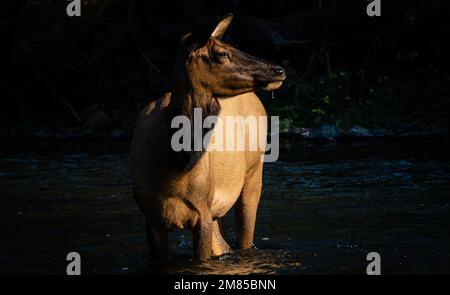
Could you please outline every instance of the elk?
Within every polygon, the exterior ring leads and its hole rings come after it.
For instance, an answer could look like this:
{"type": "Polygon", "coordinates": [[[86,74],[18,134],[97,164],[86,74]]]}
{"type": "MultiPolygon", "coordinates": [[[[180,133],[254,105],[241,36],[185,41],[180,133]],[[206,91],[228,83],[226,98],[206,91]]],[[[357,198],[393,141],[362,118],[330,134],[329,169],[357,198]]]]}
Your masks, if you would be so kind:
{"type": "MultiPolygon", "coordinates": [[[[242,52],[220,40],[232,21],[233,15],[228,13],[211,31],[204,28],[185,35],[181,38],[174,68],[174,80],[172,92],[166,93],[161,99],[149,103],[139,114],[133,136],[131,151],[132,181],[134,198],[145,217],[147,238],[152,258],[168,261],[170,255],[168,237],[169,232],[174,229],[191,229],[195,257],[201,261],[232,251],[224,237],[220,222],[221,218],[234,206],[237,244],[240,249],[252,248],[256,217],[262,186],[263,160],[264,149],[237,151],[174,151],[171,145],[171,136],[175,133],[170,123],[174,117],[182,115],[192,120],[194,108],[201,108],[202,114],[224,118],[228,116],[267,116],[265,109],[260,100],[254,92],[258,89],[269,91],[277,90],[286,78],[285,70],[281,67],[242,52]]],[[[260,126],[267,134],[267,120],[260,126]]],[[[248,134],[244,132],[246,143],[249,139],[248,134]]],[[[215,134],[214,125],[210,131],[215,134]]]]}

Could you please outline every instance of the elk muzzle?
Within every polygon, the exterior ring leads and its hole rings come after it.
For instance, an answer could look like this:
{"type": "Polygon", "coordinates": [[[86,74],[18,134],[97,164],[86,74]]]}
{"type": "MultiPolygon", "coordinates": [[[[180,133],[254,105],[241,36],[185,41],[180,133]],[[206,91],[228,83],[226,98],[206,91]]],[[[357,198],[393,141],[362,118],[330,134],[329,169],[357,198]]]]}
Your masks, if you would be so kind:
{"type": "Polygon", "coordinates": [[[265,91],[273,91],[281,87],[282,83],[286,78],[286,73],[285,69],[280,66],[276,65],[270,65],[266,70],[259,73],[254,77],[256,87],[265,91]]]}

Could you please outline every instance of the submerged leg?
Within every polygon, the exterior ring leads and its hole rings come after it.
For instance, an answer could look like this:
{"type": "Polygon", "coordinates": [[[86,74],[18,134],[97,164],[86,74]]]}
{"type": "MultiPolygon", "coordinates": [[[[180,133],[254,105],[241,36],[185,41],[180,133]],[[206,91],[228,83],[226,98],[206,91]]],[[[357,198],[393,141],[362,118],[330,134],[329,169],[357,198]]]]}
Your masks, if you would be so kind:
{"type": "Polygon", "coordinates": [[[222,255],[231,251],[230,247],[224,238],[224,235],[222,227],[220,221],[220,219],[216,219],[213,223],[212,244],[212,256],[218,256],[222,255]]]}
{"type": "Polygon", "coordinates": [[[200,216],[198,223],[192,231],[193,235],[194,253],[198,260],[207,260],[211,258],[212,232],[213,234],[213,221],[210,213],[204,216],[200,216]]]}
{"type": "Polygon", "coordinates": [[[241,195],[235,205],[235,213],[236,229],[237,241],[240,249],[247,249],[252,248],[257,211],[261,193],[262,183],[262,163],[246,180],[241,195]]]}
{"type": "Polygon", "coordinates": [[[169,261],[170,257],[170,250],[168,238],[168,231],[154,226],[148,222],[147,223],[146,229],[147,235],[147,239],[151,254],[152,258],[156,261],[161,262],[165,262],[169,261]]]}

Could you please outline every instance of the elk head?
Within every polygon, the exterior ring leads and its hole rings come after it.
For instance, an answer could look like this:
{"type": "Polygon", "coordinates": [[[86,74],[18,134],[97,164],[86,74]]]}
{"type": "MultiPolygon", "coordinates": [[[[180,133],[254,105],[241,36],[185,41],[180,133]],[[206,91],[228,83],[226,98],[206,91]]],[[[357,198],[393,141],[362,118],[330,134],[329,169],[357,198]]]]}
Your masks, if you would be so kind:
{"type": "Polygon", "coordinates": [[[175,71],[176,75],[183,74],[192,87],[200,89],[208,93],[214,97],[222,97],[233,96],[260,89],[268,91],[272,91],[278,89],[282,84],[286,77],[286,72],[282,67],[255,57],[240,51],[228,44],[221,41],[222,37],[233,19],[233,15],[229,14],[222,19],[211,31],[205,28],[183,36],[180,42],[180,47],[175,67],[175,71]]]}

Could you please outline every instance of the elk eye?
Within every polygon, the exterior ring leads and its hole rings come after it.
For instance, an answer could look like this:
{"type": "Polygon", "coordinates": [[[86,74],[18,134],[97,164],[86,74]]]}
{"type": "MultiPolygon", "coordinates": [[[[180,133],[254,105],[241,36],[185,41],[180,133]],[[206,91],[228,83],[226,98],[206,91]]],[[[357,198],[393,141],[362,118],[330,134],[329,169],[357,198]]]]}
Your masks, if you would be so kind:
{"type": "Polygon", "coordinates": [[[216,56],[219,58],[223,58],[227,57],[227,53],[223,51],[220,51],[216,53],[216,56]]]}

